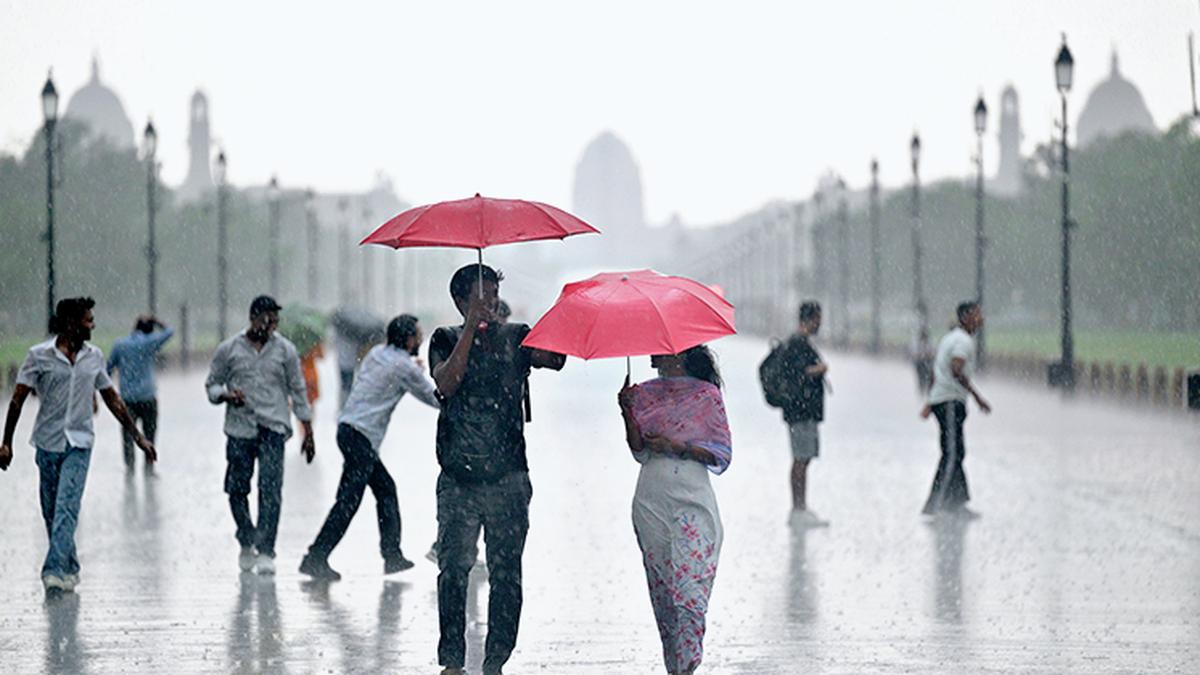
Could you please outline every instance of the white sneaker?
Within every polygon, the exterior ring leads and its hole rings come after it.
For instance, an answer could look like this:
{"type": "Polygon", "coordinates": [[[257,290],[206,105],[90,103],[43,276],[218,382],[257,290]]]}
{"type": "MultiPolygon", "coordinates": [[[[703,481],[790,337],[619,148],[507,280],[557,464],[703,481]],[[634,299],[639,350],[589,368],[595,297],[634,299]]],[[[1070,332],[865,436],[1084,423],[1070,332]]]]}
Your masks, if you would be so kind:
{"type": "Polygon", "coordinates": [[[75,587],[80,583],[80,577],[78,573],[72,574],[65,575],[62,579],[67,591],[74,591],[75,587]]]}
{"type": "Polygon", "coordinates": [[[802,529],[828,527],[830,523],[828,520],[821,519],[816,513],[810,510],[797,509],[793,509],[789,517],[789,525],[793,527],[802,529]]]}
{"type": "Polygon", "coordinates": [[[56,575],[47,575],[42,578],[45,591],[49,592],[53,590],[67,592],[71,591],[74,587],[69,587],[64,579],[56,575]]]}
{"type": "Polygon", "coordinates": [[[273,557],[263,554],[258,554],[255,565],[255,571],[260,575],[275,575],[275,565],[273,557]]]}
{"type": "Polygon", "coordinates": [[[256,553],[254,547],[250,546],[245,546],[240,549],[238,560],[238,564],[240,571],[249,572],[254,570],[256,559],[256,553]]]}

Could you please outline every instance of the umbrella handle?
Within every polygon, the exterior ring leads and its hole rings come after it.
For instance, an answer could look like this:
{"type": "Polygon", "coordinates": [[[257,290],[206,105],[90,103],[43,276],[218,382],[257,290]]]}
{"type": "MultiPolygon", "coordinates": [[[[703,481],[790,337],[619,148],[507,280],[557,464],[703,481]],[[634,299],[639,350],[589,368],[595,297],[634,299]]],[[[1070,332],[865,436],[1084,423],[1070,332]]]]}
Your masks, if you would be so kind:
{"type": "Polygon", "coordinates": [[[479,296],[481,300],[484,297],[483,290],[483,267],[482,248],[477,248],[478,260],[478,280],[479,296]]]}
{"type": "Polygon", "coordinates": [[[627,356],[626,358],[627,362],[627,376],[626,381],[627,383],[631,381],[631,357],[627,356]]]}

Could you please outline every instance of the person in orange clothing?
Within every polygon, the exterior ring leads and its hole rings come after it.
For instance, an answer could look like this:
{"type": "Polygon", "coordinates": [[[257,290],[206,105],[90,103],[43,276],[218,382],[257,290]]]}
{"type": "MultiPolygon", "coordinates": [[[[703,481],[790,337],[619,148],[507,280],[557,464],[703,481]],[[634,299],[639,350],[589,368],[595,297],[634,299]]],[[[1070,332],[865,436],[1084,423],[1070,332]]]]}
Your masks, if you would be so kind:
{"type": "Polygon", "coordinates": [[[301,368],[306,387],[306,397],[309,404],[311,405],[319,398],[320,394],[319,381],[316,361],[324,357],[323,345],[320,342],[301,357],[301,368]]]}

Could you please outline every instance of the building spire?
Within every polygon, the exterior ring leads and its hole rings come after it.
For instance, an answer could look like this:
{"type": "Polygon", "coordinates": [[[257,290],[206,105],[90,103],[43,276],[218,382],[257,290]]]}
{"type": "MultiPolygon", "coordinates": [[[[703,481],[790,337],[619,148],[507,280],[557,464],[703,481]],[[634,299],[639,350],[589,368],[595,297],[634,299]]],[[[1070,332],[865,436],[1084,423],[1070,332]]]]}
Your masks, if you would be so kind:
{"type": "Polygon", "coordinates": [[[97,83],[99,82],[99,69],[98,56],[93,52],[91,67],[92,75],[92,82],[97,83]]]}
{"type": "Polygon", "coordinates": [[[1111,68],[1110,75],[1114,80],[1120,76],[1119,69],[1118,54],[1115,45],[1111,48],[1111,68]]]}

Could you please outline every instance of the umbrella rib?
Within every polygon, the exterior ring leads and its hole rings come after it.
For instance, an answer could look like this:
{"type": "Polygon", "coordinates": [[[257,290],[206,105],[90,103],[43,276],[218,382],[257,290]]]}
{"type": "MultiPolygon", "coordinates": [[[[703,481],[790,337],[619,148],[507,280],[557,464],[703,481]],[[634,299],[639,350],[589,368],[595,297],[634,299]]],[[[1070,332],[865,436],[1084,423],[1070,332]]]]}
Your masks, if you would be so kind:
{"type": "Polygon", "coordinates": [[[655,310],[655,313],[661,324],[669,342],[671,343],[671,348],[674,349],[674,340],[669,326],[666,321],[661,309],[659,305],[652,296],[651,296],[635,284],[630,284],[634,289],[649,301],[655,310]]]}
{"type": "Polygon", "coordinates": [[[530,201],[528,203],[540,212],[546,218],[550,221],[552,225],[562,232],[563,238],[570,235],[570,232],[548,211],[539,203],[530,201]]]}
{"type": "MultiPolygon", "coordinates": [[[[596,312],[594,317],[585,334],[585,345],[590,346],[590,338],[595,327],[599,322],[601,314],[600,312],[596,312]]],[[[599,304],[601,305],[614,295],[620,287],[615,285],[599,304]]]]}

